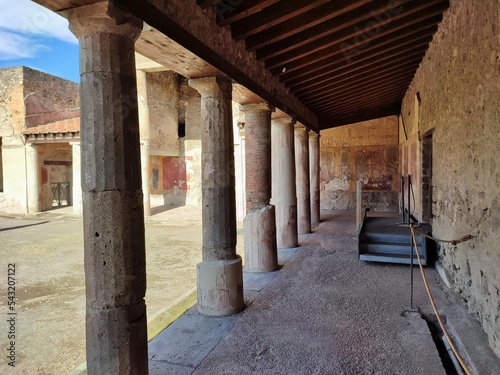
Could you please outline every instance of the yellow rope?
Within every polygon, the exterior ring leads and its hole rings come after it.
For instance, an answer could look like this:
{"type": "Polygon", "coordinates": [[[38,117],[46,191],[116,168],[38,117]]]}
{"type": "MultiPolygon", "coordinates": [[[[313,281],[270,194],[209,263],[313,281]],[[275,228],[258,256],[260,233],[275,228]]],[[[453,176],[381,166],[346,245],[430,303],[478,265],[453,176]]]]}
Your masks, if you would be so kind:
{"type": "Polygon", "coordinates": [[[423,279],[424,284],[430,300],[433,309],[443,333],[447,340],[452,350],[466,374],[469,375],[473,375],[471,371],[465,362],[460,355],[443,324],[442,320],[439,314],[429,287],[427,281],[423,268],[421,261],[415,236],[414,227],[411,223],[410,227],[417,257],[423,279]]]}

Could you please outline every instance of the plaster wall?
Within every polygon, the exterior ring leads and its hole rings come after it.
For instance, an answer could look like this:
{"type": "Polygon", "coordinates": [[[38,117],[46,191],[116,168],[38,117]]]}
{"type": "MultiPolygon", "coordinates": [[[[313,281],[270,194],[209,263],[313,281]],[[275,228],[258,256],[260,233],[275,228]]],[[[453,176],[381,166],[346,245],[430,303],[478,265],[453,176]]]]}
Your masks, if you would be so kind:
{"type": "Polygon", "coordinates": [[[356,205],[355,196],[356,180],[361,179],[362,183],[362,205],[373,210],[398,210],[398,191],[399,187],[398,172],[398,122],[395,116],[383,118],[321,131],[320,146],[320,204],[323,209],[354,210],[356,205]]]}
{"type": "Polygon", "coordinates": [[[16,68],[0,69],[0,136],[2,140],[2,163],[3,185],[3,192],[0,192],[0,211],[10,213],[27,213],[26,173],[26,157],[24,147],[24,140],[20,132],[24,127],[25,112],[23,86],[23,67],[14,67],[16,68]]]}
{"type": "MultiPolygon", "coordinates": [[[[418,149],[422,148],[422,136],[430,131],[434,131],[432,135],[432,218],[434,235],[439,238],[454,239],[469,234],[476,236],[473,240],[456,245],[440,244],[438,261],[448,275],[456,291],[460,292],[470,311],[476,315],[488,336],[493,349],[500,357],[500,155],[498,151],[500,143],[500,3],[496,1],[468,1],[450,0],[450,6],[403,101],[402,113],[408,138],[418,139],[418,149]]],[[[418,165],[418,153],[412,163],[418,165]]]]}

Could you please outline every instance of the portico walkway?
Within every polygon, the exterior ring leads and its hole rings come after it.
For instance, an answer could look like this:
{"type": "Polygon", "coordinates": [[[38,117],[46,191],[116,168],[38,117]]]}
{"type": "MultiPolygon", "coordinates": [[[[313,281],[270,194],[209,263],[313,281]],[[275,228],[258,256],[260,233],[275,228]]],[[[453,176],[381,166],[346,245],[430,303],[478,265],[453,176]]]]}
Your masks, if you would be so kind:
{"type": "MultiPolygon", "coordinates": [[[[409,266],[366,263],[357,260],[357,244],[354,233],[354,213],[323,211],[322,222],[312,234],[300,236],[300,248],[279,250],[279,264],[283,266],[278,272],[263,274],[244,273],[245,301],[248,307],[241,313],[225,318],[201,316],[194,307],[189,310],[149,344],[149,360],[150,374],[403,374],[446,374],[426,322],[420,315],[407,317],[401,314],[409,305],[409,266]]],[[[481,330],[472,328],[478,324],[455,299],[456,295],[439,281],[435,270],[428,268],[426,272],[440,310],[445,317],[449,330],[458,336],[459,344],[467,349],[466,357],[478,374],[500,373],[500,365],[488,348],[485,336],[475,334],[481,330]]],[[[414,306],[418,307],[423,315],[432,319],[431,309],[421,281],[419,270],[415,268],[415,283],[414,306]]]]}

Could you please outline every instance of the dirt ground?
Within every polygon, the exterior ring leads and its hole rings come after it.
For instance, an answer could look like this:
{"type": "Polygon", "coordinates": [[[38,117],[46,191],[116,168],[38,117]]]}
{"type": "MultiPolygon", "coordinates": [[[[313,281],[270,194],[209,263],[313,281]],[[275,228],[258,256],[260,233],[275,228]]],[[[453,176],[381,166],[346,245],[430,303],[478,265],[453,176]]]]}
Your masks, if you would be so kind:
{"type": "MultiPolygon", "coordinates": [[[[0,354],[0,374],[54,375],[74,373],[76,368],[85,362],[85,301],[82,220],[58,211],[53,211],[32,217],[0,216],[0,354]],[[9,325],[8,321],[7,276],[9,262],[16,264],[16,357],[15,368],[9,366],[7,357],[9,325]]],[[[201,261],[201,210],[193,207],[167,208],[153,208],[154,215],[146,221],[147,284],[146,302],[149,321],[196,286],[196,264],[201,261]]],[[[242,237],[240,228],[238,239],[238,253],[242,252],[242,237]]]]}

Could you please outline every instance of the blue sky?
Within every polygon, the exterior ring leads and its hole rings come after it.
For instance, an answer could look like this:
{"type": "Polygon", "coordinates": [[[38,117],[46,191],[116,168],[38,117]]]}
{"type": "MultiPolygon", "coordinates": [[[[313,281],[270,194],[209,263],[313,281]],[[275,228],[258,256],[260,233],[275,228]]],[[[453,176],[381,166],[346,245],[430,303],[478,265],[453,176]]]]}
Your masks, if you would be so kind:
{"type": "Polygon", "coordinates": [[[79,78],[78,45],[77,40],[69,30],[67,20],[29,0],[0,0],[0,68],[24,65],[51,74],[78,82],[79,78]]]}

